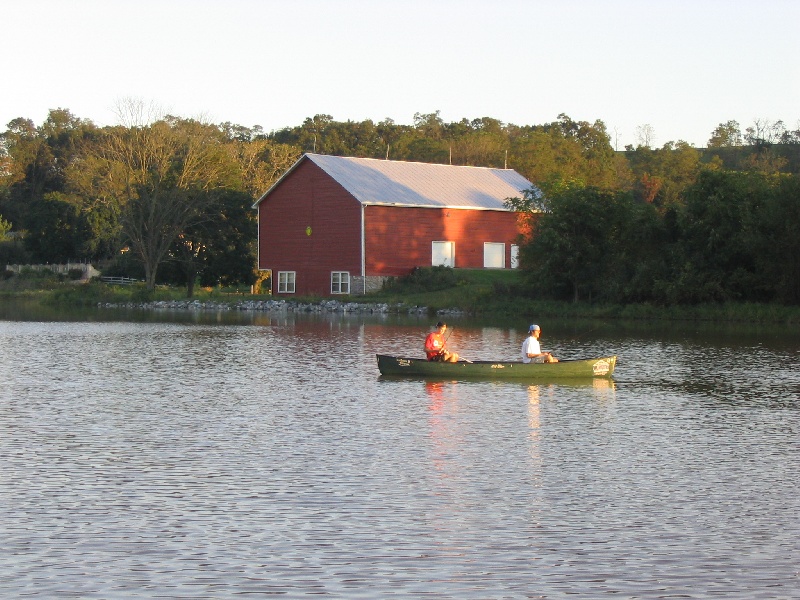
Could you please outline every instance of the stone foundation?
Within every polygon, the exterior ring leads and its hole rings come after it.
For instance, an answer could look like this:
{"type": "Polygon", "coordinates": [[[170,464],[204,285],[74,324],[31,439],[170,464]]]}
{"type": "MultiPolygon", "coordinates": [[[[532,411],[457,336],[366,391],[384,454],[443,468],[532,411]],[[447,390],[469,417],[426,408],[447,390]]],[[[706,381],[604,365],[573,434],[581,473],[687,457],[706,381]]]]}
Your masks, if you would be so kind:
{"type": "Polygon", "coordinates": [[[385,282],[391,278],[387,276],[351,276],[351,285],[350,294],[354,296],[364,295],[370,293],[377,292],[381,290],[385,282]]]}

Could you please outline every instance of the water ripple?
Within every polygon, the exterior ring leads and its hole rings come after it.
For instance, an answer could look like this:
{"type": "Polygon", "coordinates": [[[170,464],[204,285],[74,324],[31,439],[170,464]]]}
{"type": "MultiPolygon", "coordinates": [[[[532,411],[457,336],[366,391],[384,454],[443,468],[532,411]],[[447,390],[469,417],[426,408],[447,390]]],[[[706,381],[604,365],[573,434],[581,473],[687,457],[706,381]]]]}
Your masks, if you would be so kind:
{"type": "MultiPolygon", "coordinates": [[[[240,596],[367,598],[557,598],[562,596],[648,598],[799,598],[800,504],[797,482],[800,464],[797,353],[790,347],[753,346],[745,368],[737,344],[631,338],[615,341],[620,360],[618,381],[573,385],[380,379],[374,366],[375,349],[394,347],[400,354],[419,345],[418,327],[309,319],[253,326],[152,323],[0,323],[0,538],[0,594],[8,598],[218,598],[240,596]]],[[[517,346],[512,331],[487,327],[461,330],[456,340],[480,359],[500,343],[517,346]]],[[[608,339],[577,343],[575,352],[607,351],[608,339]]]]}

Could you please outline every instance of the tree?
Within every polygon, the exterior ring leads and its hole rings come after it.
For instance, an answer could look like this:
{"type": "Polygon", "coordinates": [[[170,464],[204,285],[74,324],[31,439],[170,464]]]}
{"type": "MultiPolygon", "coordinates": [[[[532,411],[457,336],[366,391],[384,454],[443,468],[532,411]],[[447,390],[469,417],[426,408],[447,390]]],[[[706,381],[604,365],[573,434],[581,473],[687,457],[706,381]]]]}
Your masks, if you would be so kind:
{"type": "Polygon", "coordinates": [[[0,214],[0,242],[5,241],[6,235],[10,231],[12,226],[10,222],[6,221],[0,214]]]}
{"type": "Polygon", "coordinates": [[[48,183],[48,175],[51,171],[53,160],[52,152],[31,120],[19,118],[11,121],[2,137],[2,143],[5,154],[3,177],[4,191],[0,208],[5,216],[13,223],[18,231],[26,230],[32,215],[31,204],[34,198],[40,198],[48,191],[61,191],[48,183]]]}
{"type": "Polygon", "coordinates": [[[738,121],[734,120],[730,120],[725,123],[720,123],[712,133],[707,145],[710,148],[734,148],[742,145],[742,135],[738,121]]]}
{"type": "Polygon", "coordinates": [[[748,180],[749,196],[754,199],[752,209],[743,215],[744,243],[752,250],[755,273],[764,278],[765,285],[769,291],[764,297],[788,304],[800,304],[800,178],[795,175],[783,175],[765,176],[761,174],[750,173],[741,176],[748,180]]]}
{"type": "Polygon", "coordinates": [[[531,241],[520,248],[521,265],[532,288],[538,289],[538,294],[559,298],[569,297],[576,303],[582,298],[591,301],[602,288],[610,262],[613,242],[618,236],[620,220],[615,194],[595,188],[576,186],[566,186],[560,190],[552,192],[546,199],[529,192],[527,199],[531,207],[544,209],[535,219],[531,241]]]}
{"type": "Polygon", "coordinates": [[[772,242],[770,238],[754,235],[758,228],[756,224],[764,213],[762,205],[770,194],[770,180],[762,174],[755,173],[703,171],[695,183],[686,190],[684,207],[679,213],[681,268],[675,274],[675,302],[686,303],[736,301],[766,301],[774,295],[774,284],[763,270],[756,267],[759,254],[765,252],[772,242]]]}
{"type": "Polygon", "coordinates": [[[207,204],[205,219],[194,222],[178,235],[170,250],[170,259],[178,265],[187,288],[187,296],[192,297],[196,278],[205,286],[230,285],[241,283],[252,284],[254,279],[255,255],[257,235],[255,217],[251,207],[253,200],[249,194],[228,190],[217,190],[209,193],[212,197],[207,204]]]}
{"type": "Polygon", "coordinates": [[[437,140],[441,140],[445,130],[445,125],[440,116],[440,110],[433,113],[424,114],[418,113],[414,113],[414,127],[419,134],[423,137],[429,138],[437,140]]]}
{"type": "Polygon", "coordinates": [[[32,202],[28,231],[24,239],[25,246],[32,254],[35,260],[44,263],[60,263],[72,259],[84,257],[83,247],[89,235],[88,227],[82,217],[79,200],[57,192],[50,192],[32,202]]]}
{"type": "Polygon", "coordinates": [[[643,146],[627,150],[626,155],[635,180],[633,188],[637,198],[660,207],[682,202],[683,191],[695,181],[700,170],[700,152],[683,140],[676,143],[669,142],[659,149],[653,149],[643,146]]]}
{"type": "Polygon", "coordinates": [[[625,158],[614,153],[603,123],[599,120],[593,124],[583,121],[577,123],[562,113],[558,121],[542,126],[528,127],[513,131],[510,144],[509,165],[541,188],[548,194],[550,190],[559,189],[566,184],[593,187],[610,190],[628,187],[627,167],[623,166],[625,158]]]}
{"type": "Polygon", "coordinates": [[[97,129],[91,122],[77,118],[64,108],[50,111],[43,125],[37,128],[29,119],[18,118],[10,122],[7,131],[2,134],[2,146],[4,151],[3,188],[0,194],[0,208],[20,232],[29,231],[24,243],[42,261],[59,262],[73,258],[94,258],[86,253],[93,245],[88,241],[92,234],[86,220],[84,198],[67,189],[67,173],[81,159],[81,146],[96,136],[97,129]],[[60,248],[66,254],[59,256],[53,253],[60,248]]]}
{"type": "Polygon", "coordinates": [[[196,121],[164,118],[149,124],[137,123],[141,105],[134,103],[127,106],[133,122],[129,127],[119,126],[107,130],[93,158],[92,165],[96,170],[93,179],[103,194],[115,201],[120,208],[120,223],[133,251],[143,264],[148,289],[154,289],[158,268],[175,240],[192,224],[205,219],[204,212],[212,197],[207,191],[231,185],[235,175],[235,167],[223,145],[224,137],[216,127],[196,121]]]}
{"type": "Polygon", "coordinates": [[[753,125],[746,129],[745,139],[748,144],[757,148],[767,146],[771,146],[780,141],[786,132],[785,124],[780,120],[773,122],[766,119],[756,119],[753,125]]]}
{"type": "Polygon", "coordinates": [[[506,152],[508,148],[508,137],[504,130],[501,122],[488,117],[470,121],[464,120],[457,124],[451,124],[446,128],[451,139],[450,147],[452,164],[504,168],[506,161],[506,152]]]}
{"type": "Polygon", "coordinates": [[[655,132],[653,127],[647,123],[636,127],[636,131],[637,145],[646,148],[651,148],[655,138],[655,132]]]}
{"type": "Polygon", "coordinates": [[[240,186],[255,198],[259,197],[268,190],[270,186],[300,158],[301,154],[299,147],[280,143],[267,139],[257,139],[249,142],[236,141],[230,142],[227,146],[233,160],[238,164],[241,180],[240,186]]]}

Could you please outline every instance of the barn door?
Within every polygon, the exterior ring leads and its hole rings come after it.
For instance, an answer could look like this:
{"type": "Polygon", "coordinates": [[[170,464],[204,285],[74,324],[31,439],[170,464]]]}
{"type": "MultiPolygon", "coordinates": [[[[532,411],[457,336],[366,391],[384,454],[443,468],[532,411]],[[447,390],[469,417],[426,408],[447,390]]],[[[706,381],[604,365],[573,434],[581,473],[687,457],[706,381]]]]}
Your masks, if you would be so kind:
{"type": "Polygon", "coordinates": [[[432,244],[432,266],[438,266],[455,267],[455,242],[450,242],[434,241],[432,244]]]}

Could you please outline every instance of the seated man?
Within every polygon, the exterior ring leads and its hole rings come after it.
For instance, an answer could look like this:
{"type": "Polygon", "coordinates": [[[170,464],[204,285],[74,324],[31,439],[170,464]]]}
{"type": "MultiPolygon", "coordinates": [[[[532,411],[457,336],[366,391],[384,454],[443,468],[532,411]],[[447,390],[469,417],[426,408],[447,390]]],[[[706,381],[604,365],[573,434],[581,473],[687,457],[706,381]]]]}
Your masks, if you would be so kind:
{"type": "Polygon", "coordinates": [[[444,333],[448,327],[443,321],[436,324],[436,331],[432,332],[426,337],[424,348],[428,361],[451,362],[458,362],[459,358],[457,353],[452,353],[444,348],[446,341],[444,337],[444,333]]]}
{"type": "Polygon", "coordinates": [[[541,330],[538,325],[532,324],[529,328],[529,335],[522,344],[521,350],[523,363],[541,363],[560,362],[555,358],[548,352],[542,352],[540,347],[539,338],[541,330]]]}

